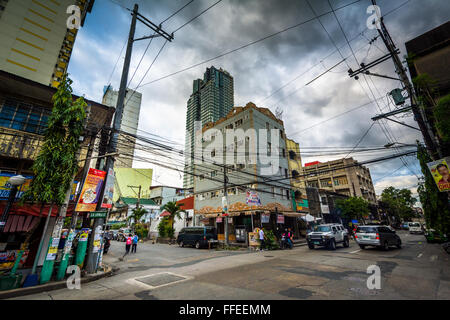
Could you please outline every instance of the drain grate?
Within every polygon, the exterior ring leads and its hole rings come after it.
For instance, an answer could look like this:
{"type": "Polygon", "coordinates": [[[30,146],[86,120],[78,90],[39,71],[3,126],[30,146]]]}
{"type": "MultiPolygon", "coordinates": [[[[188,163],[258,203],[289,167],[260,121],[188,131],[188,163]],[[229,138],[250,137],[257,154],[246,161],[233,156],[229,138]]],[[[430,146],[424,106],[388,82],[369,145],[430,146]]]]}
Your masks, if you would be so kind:
{"type": "Polygon", "coordinates": [[[136,278],[135,280],[145,284],[153,287],[157,287],[171,283],[177,282],[180,281],[184,280],[187,278],[177,275],[176,275],[169,273],[161,273],[159,274],[158,274],[147,276],[140,278],[136,278]]]}

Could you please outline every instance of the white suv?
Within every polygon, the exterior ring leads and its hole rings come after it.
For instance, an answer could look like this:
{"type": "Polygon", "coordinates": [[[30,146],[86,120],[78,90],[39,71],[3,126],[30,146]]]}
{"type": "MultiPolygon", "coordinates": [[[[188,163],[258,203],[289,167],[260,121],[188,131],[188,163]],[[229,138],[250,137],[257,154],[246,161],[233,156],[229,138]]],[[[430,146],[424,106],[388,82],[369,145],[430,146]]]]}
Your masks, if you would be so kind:
{"type": "Polygon", "coordinates": [[[309,249],[313,249],[317,246],[323,246],[327,247],[332,250],[335,250],[338,243],[342,243],[344,247],[349,247],[349,239],[347,230],[340,224],[323,224],[315,227],[315,230],[307,234],[307,241],[309,249]]]}
{"type": "Polygon", "coordinates": [[[409,233],[412,234],[414,233],[423,234],[423,232],[422,225],[418,222],[410,222],[408,223],[409,229],[409,233]]]}

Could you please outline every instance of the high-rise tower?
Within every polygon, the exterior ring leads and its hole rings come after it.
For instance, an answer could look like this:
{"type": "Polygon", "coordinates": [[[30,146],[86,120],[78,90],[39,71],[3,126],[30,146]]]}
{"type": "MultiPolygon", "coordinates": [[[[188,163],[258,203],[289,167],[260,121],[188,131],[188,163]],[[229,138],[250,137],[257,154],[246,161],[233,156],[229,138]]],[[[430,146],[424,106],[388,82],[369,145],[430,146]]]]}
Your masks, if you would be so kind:
{"type": "Polygon", "coordinates": [[[232,76],[226,71],[222,69],[217,69],[213,66],[205,70],[203,80],[199,79],[194,80],[193,85],[193,92],[190,97],[187,104],[186,125],[186,131],[185,150],[186,158],[184,179],[183,184],[184,188],[193,188],[193,169],[192,165],[194,153],[194,127],[195,121],[201,121],[203,125],[209,122],[214,122],[227,115],[232,109],[234,105],[234,81],[232,76]]]}

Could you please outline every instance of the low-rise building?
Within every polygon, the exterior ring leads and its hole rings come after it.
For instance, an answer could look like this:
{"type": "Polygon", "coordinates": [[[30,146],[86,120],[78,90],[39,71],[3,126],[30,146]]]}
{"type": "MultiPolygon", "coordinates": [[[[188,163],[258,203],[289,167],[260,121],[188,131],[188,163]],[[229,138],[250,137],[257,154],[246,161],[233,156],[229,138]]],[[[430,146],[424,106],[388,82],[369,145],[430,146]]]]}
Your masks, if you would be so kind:
{"type": "Polygon", "coordinates": [[[215,122],[205,124],[202,128],[202,144],[195,149],[202,150],[202,162],[194,164],[194,174],[195,214],[200,216],[204,225],[211,225],[217,228],[219,240],[224,240],[225,221],[228,219],[229,241],[240,241],[245,242],[246,232],[251,232],[257,227],[263,227],[278,233],[279,229],[290,226],[298,234],[297,217],[302,216],[292,208],[290,179],[287,148],[283,121],[275,117],[269,109],[257,107],[254,103],[249,103],[244,107],[234,107],[227,116],[215,122]],[[226,180],[226,196],[225,194],[224,180],[226,180]]]}
{"type": "Polygon", "coordinates": [[[362,197],[368,201],[371,205],[376,205],[377,201],[375,191],[369,169],[364,166],[358,164],[358,162],[352,158],[344,158],[323,163],[307,164],[304,167],[304,177],[307,187],[318,188],[349,196],[358,197],[362,197]]]}

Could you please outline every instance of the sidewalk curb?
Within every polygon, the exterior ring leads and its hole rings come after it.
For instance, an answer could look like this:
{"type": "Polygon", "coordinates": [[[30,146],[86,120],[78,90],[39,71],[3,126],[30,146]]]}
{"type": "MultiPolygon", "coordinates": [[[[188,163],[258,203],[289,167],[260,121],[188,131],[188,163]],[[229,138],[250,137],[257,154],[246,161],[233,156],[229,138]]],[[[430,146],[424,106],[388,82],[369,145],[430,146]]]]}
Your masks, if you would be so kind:
{"type": "MultiPolygon", "coordinates": [[[[0,300],[13,298],[23,296],[39,293],[60,289],[67,288],[66,280],[56,282],[52,282],[45,284],[31,287],[23,288],[11,289],[13,290],[0,291],[0,300]]],[[[81,279],[81,284],[83,284],[98,280],[102,278],[108,277],[113,275],[119,268],[110,266],[107,266],[107,271],[103,273],[98,274],[90,275],[81,279]]]]}

